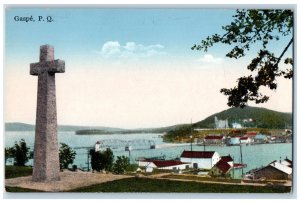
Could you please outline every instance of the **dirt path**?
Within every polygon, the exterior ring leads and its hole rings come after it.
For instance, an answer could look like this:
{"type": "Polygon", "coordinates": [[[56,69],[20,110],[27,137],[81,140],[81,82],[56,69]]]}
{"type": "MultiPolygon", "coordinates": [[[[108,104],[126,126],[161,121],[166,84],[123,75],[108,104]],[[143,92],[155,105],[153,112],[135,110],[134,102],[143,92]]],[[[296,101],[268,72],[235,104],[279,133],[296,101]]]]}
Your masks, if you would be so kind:
{"type": "MultiPolygon", "coordinates": [[[[166,175],[170,175],[171,174],[163,173],[162,174],[158,174],[149,176],[144,176],[147,178],[160,179],[164,179],[180,181],[195,182],[207,183],[216,184],[233,185],[240,185],[257,186],[265,186],[269,185],[265,183],[254,183],[241,181],[240,183],[228,182],[215,181],[211,180],[207,180],[187,179],[189,178],[185,179],[172,177],[172,178],[165,177],[166,175]]],[[[287,186],[292,186],[292,185],[291,181],[286,181],[285,183],[281,184],[278,183],[278,185],[287,186]]]]}
{"type": "Polygon", "coordinates": [[[6,186],[26,188],[51,192],[55,192],[71,190],[77,188],[97,184],[112,181],[131,177],[133,176],[120,175],[106,174],[86,172],[77,172],[65,171],[60,173],[61,181],[49,182],[32,182],[32,176],[20,177],[19,178],[7,179],[5,181],[6,186]]]}

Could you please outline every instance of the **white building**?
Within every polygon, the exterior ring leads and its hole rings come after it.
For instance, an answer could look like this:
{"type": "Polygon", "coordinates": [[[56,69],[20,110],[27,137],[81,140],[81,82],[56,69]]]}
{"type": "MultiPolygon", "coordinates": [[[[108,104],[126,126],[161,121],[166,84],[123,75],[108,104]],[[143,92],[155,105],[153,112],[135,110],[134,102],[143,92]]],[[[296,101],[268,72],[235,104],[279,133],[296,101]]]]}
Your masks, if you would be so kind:
{"type": "Polygon", "coordinates": [[[218,129],[229,128],[228,121],[228,119],[222,120],[218,120],[218,119],[215,115],[215,128],[218,129]]]}
{"type": "Polygon", "coordinates": [[[181,162],[190,163],[193,168],[211,169],[221,158],[219,154],[217,152],[213,151],[183,151],[180,157],[180,160],[181,162]]]}
{"type": "Polygon", "coordinates": [[[139,163],[139,167],[145,167],[147,172],[147,168],[149,172],[151,169],[149,168],[155,169],[153,168],[168,170],[180,170],[187,169],[191,167],[191,164],[189,163],[185,163],[178,160],[139,160],[138,165],[139,163]]]}
{"type": "Polygon", "coordinates": [[[239,123],[234,122],[233,124],[232,122],[232,128],[237,129],[241,129],[242,127],[243,126],[239,123]]]}
{"type": "Polygon", "coordinates": [[[240,143],[243,144],[250,144],[252,141],[250,137],[240,137],[240,143]]]}
{"type": "Polygon", "coordinates": [[[101,149],[101,142],[99,141],[97,141],[95,145],[95,152],[97,152],[101,150],[100,147],[101,149]]]}

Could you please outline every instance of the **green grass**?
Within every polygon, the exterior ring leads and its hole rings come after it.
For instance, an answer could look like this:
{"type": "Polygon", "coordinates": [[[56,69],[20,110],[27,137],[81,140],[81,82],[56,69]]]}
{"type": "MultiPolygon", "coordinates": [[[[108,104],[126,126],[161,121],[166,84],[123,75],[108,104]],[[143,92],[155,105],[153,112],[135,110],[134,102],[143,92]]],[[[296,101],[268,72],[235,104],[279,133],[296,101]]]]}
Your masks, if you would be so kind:
{"type": "MultiPolygon", "coordinates": [[[[130,178],[113,181],[80,188],[69,192],[166,192],[189,193],[286,193],[291,192],[291,187],[279,186],[267,186],[263,187],[259,186],[252,186],[230,185],[203,183],[191,181],[178,181],[163,179],[135,178],[130,178]]],[[[5,179],[31,175],[32,173],[32,167],[9,166],[5,166],[5,179]]],[[[38,190],[27,189],[18,187],[10,187],[6,186],[6,191],[9,192],[42,192],[38,190]]],[[[173,177],[178,179],[178,176],[173,177]]]]}
{"type": "Polygon", "coordinates": [[[20,166],[5,166],[5,179],[7,179],[19,177],[32,175],[32,167],[20,166]]]}
{"type": "Polygon", "coordinates": [[[13,187],[5,186],[6,192],[45,192],[43,191],[30,189],[17,187],[13,187]]]}
{"type": "Polygon", "coordinates": [[[176,179],[183,179],[187,180],[204,181],[221,182],[232,183],[241,183],[241,180],[239,179],[232,179],[218,178],[202,177],[197,176],[193,175],[164,175],[166,176],[162,176],[162,178],[166,178],[171,179],[169,178],[176,179]]]}
{"type": "Polygon", "coordinates": [[[233,185],[211,184],[206,183],[178,181],[157,179],[139,178],[128,178],[110,182],[79,188],[69,192],[158,192],[162,193],[165,192],[188,193],[286,193],[291,192],[291,187],[283,187],[285,186],[275,187],[267,186],[265,187],[233,185]]]}

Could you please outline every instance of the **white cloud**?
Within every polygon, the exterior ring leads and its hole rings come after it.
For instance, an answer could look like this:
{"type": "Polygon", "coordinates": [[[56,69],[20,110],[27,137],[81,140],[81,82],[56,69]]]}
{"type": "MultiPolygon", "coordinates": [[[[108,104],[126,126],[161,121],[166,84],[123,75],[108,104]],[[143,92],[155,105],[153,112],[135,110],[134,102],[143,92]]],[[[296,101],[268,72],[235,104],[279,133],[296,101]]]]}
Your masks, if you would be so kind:
{"type": "Polygon", "coordinates": [[[223,58],[219,58],[212,56],[214,55],[209,54],[205,54],[204,56],[197,60],[200,62],[204,64],[221,64],[223,62],[223,58]]]}
{"type": "Polygon", "coordinates": [[[148,45],[138,44],[134,42],[127,42],[123,45],[122,45],[117,41],[106,41],[102,46],[101,52],[100,53],[103,57],[108,58],[112,58],[110,57],[117,58],[127,58],[125,59],[136,58],[134,59],[150,57],[156,55],[160,55],[166,53],[163,51],[164,47],[164,46],[160,44],[148,45]]]}
{"type": "Polygon", "coordinates": [[[102,47],[101,53],[102,53],[107,56],[114,55],[112,54],[120,53],[121,46],[118,41],[109,41],[105,43],[102,47]]]}

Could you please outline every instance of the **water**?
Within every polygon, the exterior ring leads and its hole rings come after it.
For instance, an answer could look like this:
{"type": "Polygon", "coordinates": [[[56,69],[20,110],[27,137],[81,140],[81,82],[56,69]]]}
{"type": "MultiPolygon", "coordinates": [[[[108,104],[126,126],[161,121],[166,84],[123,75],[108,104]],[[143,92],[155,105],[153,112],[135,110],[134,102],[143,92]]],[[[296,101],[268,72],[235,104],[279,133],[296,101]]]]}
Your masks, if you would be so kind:
{"type": "MultiPolygon", "coordinates": [[[[191,148],[190,144],[172,144],[164,143],[159,134],[124,134],[102,135],[77,135],[73,132],[58,132],[58,141],[66,144],[73,148],[78,147],[93,147],[98,140],[122,140],[126,141],[139,139],[152,140],[156,143],[156,149],[150,149],[150,146],[132,146],[132,150],[130,153],[130,159],[131,163],[135,163],[136,158],[141,157],[149,157],[164,156],[169,159],[179,158],[183,150],[190,150],[191,148]]],[[[275,160],[283,159],[287,157],[292,160],[292,143],[279,143],[277,144],[265,144],[242,146],[243,163],[247,164],[247,167],[243,169],[244,173],[252,169],[264,166],[275,160]]],[[[31,150],[33,150],[34,140],[34,131],[24,131],[18,132],[5,132],[5,147],[9,147],[13,146],[15,142],[24,139],[31,150]]],[[[217,151],[221,156],[230,155],[233,157],[235,163],[240,163],[240,146],[205,146],[206,151],[217,151]]],[[[87,167],[87,149],[76,149],[77,154],[74,163],[80,168],[87,167]]],[[[124,145],[121,147],[112,149],[115,156],[120,156],[122,155],[129,156],[129,152],[125,151],[124,145]]],[[[192,148],[196,151],[204,151],[204,146],[197,146],[193,145],[192,148]]],[[[235,170],[235,177],[240,177],[242,170],[235,170]]]]}

